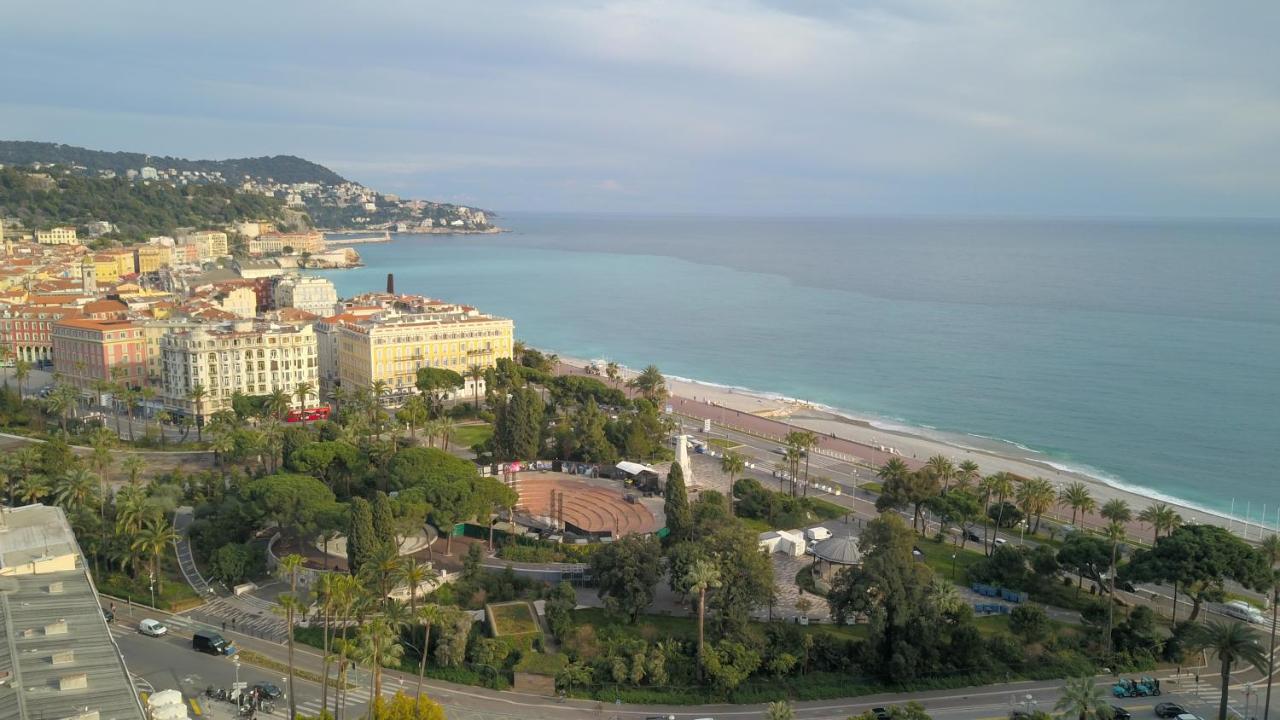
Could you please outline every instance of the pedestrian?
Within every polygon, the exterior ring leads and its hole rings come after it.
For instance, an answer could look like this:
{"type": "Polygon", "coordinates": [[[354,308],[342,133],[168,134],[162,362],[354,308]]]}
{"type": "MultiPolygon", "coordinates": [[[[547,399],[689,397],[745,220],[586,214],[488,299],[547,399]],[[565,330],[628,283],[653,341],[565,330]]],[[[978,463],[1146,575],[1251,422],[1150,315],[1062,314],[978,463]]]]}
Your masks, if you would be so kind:
{"type": "Polygon", "coordinates": [[[225,632],[227,628],[227,625],[226,620],[223,620],[221,624],[222,626],[222,631],[225,632]]]}

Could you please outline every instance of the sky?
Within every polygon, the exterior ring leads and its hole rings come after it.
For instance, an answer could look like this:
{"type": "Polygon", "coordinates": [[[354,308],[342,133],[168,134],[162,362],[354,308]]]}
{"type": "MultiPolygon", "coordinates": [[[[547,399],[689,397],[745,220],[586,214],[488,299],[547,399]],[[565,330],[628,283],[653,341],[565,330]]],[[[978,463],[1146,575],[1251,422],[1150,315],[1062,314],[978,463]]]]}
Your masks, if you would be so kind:
{"type": "Polygon", "coordinates": [[[1031,2],[1024,0],[778,0],[773,2],[533,0],[361,2],[67,2],[44,0],[38,3],[5,2],[0,62],[0,137],[201,158],[291,154],[309,158],[383,192],[476,205],[494,210],[761,215],[952,215],[1276,217],[1280,210],[1280,3],[1159,0],[1031,2]]]}

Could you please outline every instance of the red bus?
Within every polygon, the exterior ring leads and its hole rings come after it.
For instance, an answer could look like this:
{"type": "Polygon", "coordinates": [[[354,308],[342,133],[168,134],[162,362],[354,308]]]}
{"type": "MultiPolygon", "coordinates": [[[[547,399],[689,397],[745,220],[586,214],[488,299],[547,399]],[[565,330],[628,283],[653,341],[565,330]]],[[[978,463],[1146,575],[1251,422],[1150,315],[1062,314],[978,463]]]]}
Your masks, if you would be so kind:
{"type": "Polygon", "coordinates": [[[285,422],[293,423],[300,422],[308,422],[320,420],[329,420],[331,411],[330,406],[321,406],[316,408],[296,409],[290,410],[285,417],[285,422]]]}

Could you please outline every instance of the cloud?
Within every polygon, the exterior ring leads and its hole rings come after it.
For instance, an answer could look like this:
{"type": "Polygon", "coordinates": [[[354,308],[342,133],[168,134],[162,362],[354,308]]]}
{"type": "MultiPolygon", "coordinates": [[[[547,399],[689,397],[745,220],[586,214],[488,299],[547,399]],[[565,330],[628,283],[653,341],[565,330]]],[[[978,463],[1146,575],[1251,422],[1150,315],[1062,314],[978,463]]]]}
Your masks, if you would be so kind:
{"type": "Polygon", "coordinates": [[[360,7],[295,2],[251,3],[235,0],[212,7],[146,2],[107,8],[57,1],[11,7],[8,20],[25,31],[0,47],[5,135],[178,155],[225,156],[289,152],[332,164],[338,171],[401,194],[469,197],[496,209],[616,210],[810,213],[1275,214],[1280,189],[1280,91],[1272,76],[1280,55],[1267,30],[1280,20],[1280,5],[1257,2],[1230,13],[1187,0],[1051,4],[1001,0],[740,1],[700,0],[499,0],[483,4],[376,2],[360,7]],[[57,53],[42,39],[57,36],[57,53]]]}

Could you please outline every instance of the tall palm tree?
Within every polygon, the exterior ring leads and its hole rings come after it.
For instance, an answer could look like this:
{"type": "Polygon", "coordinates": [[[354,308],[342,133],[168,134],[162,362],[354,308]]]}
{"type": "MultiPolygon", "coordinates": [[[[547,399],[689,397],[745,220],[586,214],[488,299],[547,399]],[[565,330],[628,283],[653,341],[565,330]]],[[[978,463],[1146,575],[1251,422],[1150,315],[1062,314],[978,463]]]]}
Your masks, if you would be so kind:
{"type": "Polygon", "coordinates": [[[617,362],[609,361],[605,367],[605,374],[616,389],[618,385],[620,376],[620,368],[617,362]]]}
{"type": "Polygon", "coordinates": [[[807,430],[789,432],[786,437],[789,445],[795,448],[804,461],[804,488],[803,493],[806,497],[809,484],[810,457],[813,449],[817,447],[818,437],[814,432],[807,430]]]}
{"type": "Polygon", "coordinates": [[[410,429],[410,438],[416,438],[416,430],[424,424],[429,416],[429,411],[426,401],[419,395],[413,395],[405,400],[404,405],[396,412],[396,418],[410,429]]]}
{"type": "MultiPolygon", "coordinates": [[[[156,388],[150,385],[144,385],[138,391],[138,399],[145,405],[149,407],[158,395],[156,388]]],[[[144,414],[143,418],[144,424],[144,438],[149,431],[152,415],[150,412],[144,414]]]]}
{"type": "Polygon", "coordinates": [[[700,668],[705,657],[704,653],[705,645],[704,632],[706,597],[707,590],[721,586],[721,575],[717,566],[712,562],[704,558],[699,558],[692,563],[685,577],[685,581],[691,592],[696,592],[698,596],[698,660],[700,668]]]}
{"type": "Polygon", "coordinates": [[[294,553],[290,553],[279,559],[277,567],[277,573],[281,578],[288,579],[290,584],[290,592],[296,594],[297,590],[297,581],[299,572],[304,566],[305,560],[300,554],[294,553]]]}
{"type": "Polygon", "coordinates": [[[130,386],[125,386],[121,394],[121,399],[125,407],[129,431],[129,440],[134,442],[135,438],[133,420],[134,410],[137,404],[139,398],[139,394],[138,390],[130,386]]]}
{"type": "Polygon", "coordinates": [[[203,412],[203,404],[208,395],[206,388],[201,383],[197,383],[190,388],[187,394],[187,399],[193,403],[194,420],[197,433],[198,442],[202,442],[203,412]]]}
{"type": "Polygon", "coordinates": [[[1072,508],[1072,525],[1076,524],[1077,513],[1081,513],[1081,521],[1083,525],[1083,518],[1096,507],[1096,502],[1093,498],[1087,485],[1078,481],[1070,484],[1063,488],[1059,495],[1060,503],[1072,508]]]}
{"type": "Polygon", "coordinates": [[[97,476],[91,471],[83,467],[76,467],[65,472],[55,485],[54,494],[54,502],[70,513],[78,511],[91,504],[98,492],[99,481],[97,476]]]}
{"type": "Polygon", "coordinates": [[[297,718],[294,683],[295,672],[294,643],[295,614],[299,612],[305,612],[306,606],[293,593],[282,593],[277,597],[278,611],[285,615],[287,630],[287,652],[288,664],[287,687],[289,714],[289,718],[297,718]]]}
{"type": "Polygon", "coordinates": [[[365,604],[366,596],[357,578],[351,575],[343,574],[335,577],[333,588],[335,611],[340,621],[341,630],[340,637],[334,641],[339,650],[338,663],[338,683],[335,692],[335,706],[333,714],[334,718],[343,718],[345,703],[343,699],[345,692],[347,659],[351,646],[348,640],[348,630],[359,609],[365,604]]]}
{"type": "Polygon", "coordinates": [[[163,593],[163,575],[160,571],[160,558],[167,548],[177,542],[179,536],[170,524],[159,518],[151,518],[140,530],[131,545],[131,549],[149,558],[151,575],[161,594],[163,593]]]}
{"type": "Polygon", "coordinates": [[[429,603],[418,609],[416,614],[418,622],[424,626],[423,642],[420,651],[416,696],[421,696],[427,658],[430,646],[429,642],[432,625],[442,620],[443,611],[440,605],[429,603]]]}
{"type": "Polygon", "coordinates": [[[943,485],[942,492],[946,493],[949,489],[951,481],[955,478],[956,472],[956,468],[950,459],[945,456],[937,453],[926,461],[926,467],[928,467],[943,485]]]}
{"type": "Polygon", "coordinates": [[[136,535],[141,529],[148,519],[152,518],[156,512],[155,507],[148,502],[145,491],[136,486],[128,486],[120,490],[116,497],[116,503],[115,524],[117,533],[130,537],[136,535]]]}
{"type": "Polygon", "coordinates": [[[1280,573],[1276,572],[1276,567],[1280,562],[1280,535],[1271,534],[1260,544],[1260,550],[1266,558],[1272,574],[1272,600],[1273,618],[1268,655],[1267,682],[1266,697],[1264,707],[1264,720],[1269,716],[1269,709],[1274,672],[1276,641],[1276,625],[1280,618],[1280,573]]]}
{"type": "Polygon", "coordinates": [[[957,489],[967,490],[971,486],[977,482],[981,476],[980,468],[977,463],[971,460],[964,460],[958,465],[955,477],[956,485],[957,489]]]}
{"type": "Polygon", "coordinates": [[[373,617],[360,627],[357,647],[360,661],[371,666],[371,697],[377,698],[381,697],[383,667],[398,662],[404,651],[403,645],[398,642],[400,628],[395,626],[393,620],[385,614],[373,617]]]}
{"type": "Polygon", "coordinates": [[[484,379],[485,375],[484,368],[476,363],[469,366],[465,376],[472,381],[473,387],[473,395],[474,407],[477,412],[480,410],[479,395],[479,387],[480,381],[484,379]]]}
{"type": "Polygon", "coordinates": [[[1043,478],[1032,478],[1020,484],[1017,494],[1017,502],[1028,518],[1035,517],[1035,524],[1031,531],[1033,535],[1038,531],[1042,515],[1051,508],[1056,499],[1057,495],[1051,483],[1043,478]]]}
{"type": "Polygon", "coordinates": [[[46,399],[46,406],[51,414],[58,416],[61,429],[65,433],[67,429],[67,423],[68,417],[74,409],[79,392],[72,386],[58,383],[46,399]]]}
{"type": "Polygon", "coordinates": [[[1066,680],[1062,693],[1054,707],[1055,711],[1063,713],[1062,718],[1074,717],[1078,720],[1110,720],[1114,713],[1104,688],[1097,685],[1091,676],[1066,680]]]}
{"type": "Polygon", "coordinates": [[[1167,534],[1182,524],[1182,517],[1174,508],[1165,503],[1157,503],[1146,508],[1139,514],[1138,519],[1153,528],[1153,543],[1158,540],[1162,533],[1167,534]]]}
{"type": "Polygon", "coordinates": [[[721,471],[729,476],[729,497],[731,514],[736,514],[733,509],[735,508],[733,491],[736,481],[737,476],[744,472],[746,465],[745,458],[740,454],[731,450],[726,452],[722,458],[720,463],[721,471]]]}
{"type": "Polygon", "coordinates": [[[308,405],[308,399],[314,392],[314,387],[310,382],[299,382],[294,388],[293,393],[297,399],[299,409],[305,409],[308,405]]]}
{"type": "Polygon", "coordinates": [[[651,364],[647,366],[634,378],[627,384],[639,391],[642,396],[656,403],[664,399],[667,395],[667,391],[665,378],[656,366],[651,364]]]}
{"type": "Polygon", "coordinates": [[[877,470],[877,477],[883,482],[887,482],[891,480],[902,480],[910,473],[910,469],[902,459],[893,456],[877,470]]]}
{"type": "Polygon", "coordinates": [[[1112,520],[1105,529],[1104,533],[1107,539],[1111,544],[1111,556],[1108,571],[1109,595],[1107,600],[1108,608],[1108,622],[1107,631],[1104,640],[1104,646],[1109,655],[1112,642],[1112,633],[1114,628],[1115,586],[1118,554],[1120,545],[1126,537],[1126,529],[1122,522],[1117,520],[1112,520]]]}
{"type": "Polygon", "coordinates": [[[290,408],[291,402],[290,394],[278,387],[269,392],[263,406],[269,415],[279,418],[283,418],[288,412],[290,408]]]}
{"type": "Polygon", "coordinates": [[[1114,523],[1126,523],[1131,521],[1133,517],[1129,504],[1124,500],[1119,498],[1115,498],[1106,502],[1099,511],[1100,516],[1114,523]]]}
{"type": "Polygon", "coordinates": [[[16,494],[17,499],[27,504],[39,502],[48,496],[51,491],[51,487],[47,478],[39,473],[28,473],[18,484],[16,494]]]}
{"type": "Polygon", "coordinates": [[[17,382],[20,397],[25,396],[25,382],[30,375],[32,364],[26,360],[20,359],[15,361],[13,376],[17,382]]]}
{"type": "Polygon", "coordinates": [[[447,451],[450,443],[457,433],[457,424],[448,417],[442,417],[438,420],[437,431],[437,435],[441,441],[441,449],[447,451]]]}
{"type": "Polygon", "coordinates": [[[1255,631],[1246,624],[1232,621],[1221,622],[1211,620],[1203,624],[1194,626],[1187,632],[1186,641],[1189,649],[1210,651],[1218,657],[1221,667],[1221,687],[1218,720],[1226,720],[1231,669],[1234,664],[1241,662],[1247,663],[1261,672],[1266,670],[1267,659],[1255,631]]]}
{"type": "Polygon", "coordinates": [[[991,554],[995,544],[994,540],[1002,523],[1005,498],[1014,493],[1014,483],[1010,474],[1002,472],[983,478],[979,484],[979,491],[984,502],[984,517],[989,516],[989,510],[993,500],[1000,509],[995,520],[996,531],[994,535],[989,532],[991,525],[984,525],[984,553],[991,554]]]}

